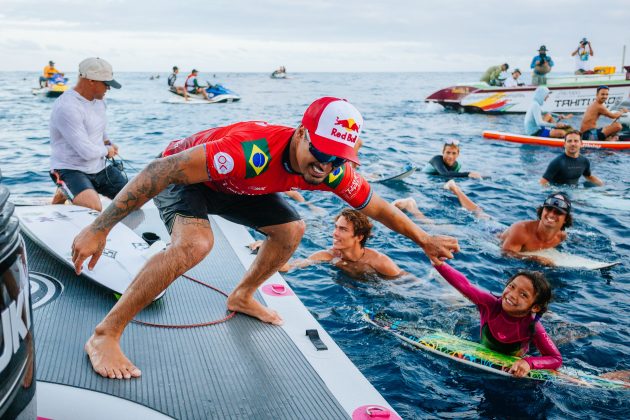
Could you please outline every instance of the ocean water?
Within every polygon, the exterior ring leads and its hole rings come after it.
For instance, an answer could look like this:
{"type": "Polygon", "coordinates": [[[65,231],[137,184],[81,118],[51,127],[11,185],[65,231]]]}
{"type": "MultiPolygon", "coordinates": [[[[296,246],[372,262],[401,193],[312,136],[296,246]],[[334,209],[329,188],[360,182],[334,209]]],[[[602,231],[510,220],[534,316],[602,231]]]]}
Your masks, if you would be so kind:
{"type": "MultiPolygon", "coordinates": [[[[479,77],[469,73],[368,73],[354,74],[317,73],[293,74],[290,80],[273,80],[266,74],[202,74],[202,79],[219,82],[242,95],[242,102],[216,105],[182,105],[169,103],[173,96],[166,91],[166,73],[151,81],[148,73],[123,73],[115,75],[124,88],[108,92],[109,137],[118,145],[132,177],[171,141],[214,126],[252,119],[297,126],[305,107],[317,97],[328,95],[348,98],[362,113],[365,119],[361,157],[365,173],[392,174],[409,163],[421,167],[440,150],[444,139],[458,139],[462,146],[461,162],[465,170],[475,170],[489,177],[483,180],[457,180],[460,187],[494,219],[482,222],[460,208],[454,196],[442,188],[444,180],[417,173],[401,182],[374,185],[374,190],[388,201],[408,196],[415,198],[423,212],[435,222],[422,227],[429,232],[457,236],[462,250],[451,264],[477,284],[498,295],[506,279],[520,268],[544,270],[553,285],[554,299],[542,321],[562,353],[565,364],[594,374],[630,369],[630,278],[627,258],[630,254],[629,224],[630,194],[628,171],[630,153],[596,150],[583,152],[591,161],[593,172],[607,183],[603,188],[564,188],[573,197],[575,222],[561,250],[601,260],[623,262],[607,272],[547,268],[501,256],[493,235],[497,225],[508,226],[516,221],[535,218],[535,211],[548,193],[537,184],[548,163],[561,150],[483,140],[483,129],[522,132],[522,115],[496,116],[457,114],[423,102],[426,96],[439,88],[479,77]]],[[[629,393],[586,389],[494,376],[415,350],[363,323],[358,311],[362,307],[383,311],[417,325],[438,325],[447,332],[478,339],[478,312],[438,277],[421,251],[409,240],[377,224],[368,245],[388,254],[409,274],[399,280],[353,279],[329,265],[317,265],[288,273],[285,277],[302,300],[358,367],[404,418],[507,418],[623,418],[630,412],[629,393]]],[[[48,175],[49,154],[48,121],[53,100],[34,96],[29,91],[37,83],[37,73],[0,73],[0,166],[4,183],[16,197],[51,195],[55,189],[48,175]]],[[[314,212],[306,205],[297,206],[309,226],[295,257],[299,258],[331,245],[333,218],[345,205],[332,194],[308,192],[304,195],[324,211],[314,212]]],[[[77,74],[68,73],[73,84],[77,74]]]]}

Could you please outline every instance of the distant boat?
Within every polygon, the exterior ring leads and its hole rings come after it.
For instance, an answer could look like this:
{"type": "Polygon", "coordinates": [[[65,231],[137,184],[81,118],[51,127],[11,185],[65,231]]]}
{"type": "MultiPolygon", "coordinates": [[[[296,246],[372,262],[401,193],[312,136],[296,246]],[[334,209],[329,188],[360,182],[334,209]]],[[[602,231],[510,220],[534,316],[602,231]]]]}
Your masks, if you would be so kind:
{"type": "Polygon", "coordinates": [[[287,77],[286,71],[274,70],[276,71],[272,72],[270,77],[274,79],[286,79],[287,77]]]}
{"type": "MultiPolygon", "coordinates": [[[[504,113],[525,113],[531,104],[536,86],[531,85],[514,87],[505,87],[491,86],[484,82],[459,83],[458,85],[445,88],[433,93],[426,98],[425,102],[437,103],[448,109],[466,112],[499,114],[504,113]]],[[[547,78],[547,86],[552,94],[545,104],[545,109],[550,112],[563,113],[583,113],[589,104],[595,100],[597,86],[605,85],[609,86],[609,97],[606,104],[608,108],[617,106],[630,95],[630,66],[625,66],[626,73],[563,76],[547,78]]]]}

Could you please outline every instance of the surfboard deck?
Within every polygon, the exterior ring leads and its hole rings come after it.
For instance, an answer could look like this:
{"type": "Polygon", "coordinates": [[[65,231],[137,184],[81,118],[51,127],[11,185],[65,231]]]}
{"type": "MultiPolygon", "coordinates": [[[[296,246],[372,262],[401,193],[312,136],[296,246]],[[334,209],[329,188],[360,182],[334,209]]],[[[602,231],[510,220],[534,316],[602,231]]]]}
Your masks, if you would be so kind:
{"type": "MultiPolygon", "coordinates": [[[[376,327],[393,335],[399,339],[415,347],[463,364],[494,374],[516,378],[508,372],[510,366],[521,358],[495,352],[478,343],[466,340],[448,333],[427,329],[423,333],[421,329],[412,331],[404,327],[404,322],[395,319],[381,313],[376,313],[363,309],[362,316],[365,321],[376,327]]],[[[574,369],[562,367],[558,370],[532,370],[522,379],[530,379],[542,381],[548,381],[568,385],[607,389],[630,389],[630,384],[624,382],[603,378],[574,369]]]]}
{"type": "MultiPolygon", "coordinates": [[[[35,206],[16,207],[15,213],[20,221],[22,231],[36,243],[65,264],[73,268],[71,249],[72,243],[75,237],[82,229],[93,221],[99,213],[91,209],[72,205],[45,205],[35,206]]],[[[122,223],[118,223],[109,233],[104,251],[93,271],[87,268],[87,260],[84,264],[82,274],[87,278],[119,294],[123,294],[135,276],[140,270],[151,255],[163,249],[164,244],[157,242],[152,248],[138,235],[122,223]]],[[[163,297],[164,291],[157,298],[163,297]]]]}
{"type": "Polygon", "coordinates": [[[401,180],[406,178],[410,176],[415,172],[416,168],[410,165],[406,165],[401,171],[392,175],[372,176],[366,176],[367,180],[372,183],[381,183],[401,180]]]}
{"type": "Polygon", "coordinates": [[[610,262],[600,261],[563,252],[561,252],[556,249],[545,249],[545,250],[525,252],[519,253],[526,256],[539,256],[552,260],[557,267],[594,270],[610,268],[622,263],[620,262],[610,262]]]}

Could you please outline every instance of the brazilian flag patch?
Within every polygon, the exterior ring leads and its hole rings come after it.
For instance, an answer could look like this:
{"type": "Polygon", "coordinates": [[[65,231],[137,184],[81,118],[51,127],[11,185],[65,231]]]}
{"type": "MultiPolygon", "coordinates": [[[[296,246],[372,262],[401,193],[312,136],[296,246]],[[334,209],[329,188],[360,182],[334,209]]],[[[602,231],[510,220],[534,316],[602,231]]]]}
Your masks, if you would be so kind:
{"type": "Polygon", "coordinates": [[[345,165],[341,165],[341,166],[337,168],[333,171],[325,178],[324,183],[333,189],[335,189],[340,183],[343,179],[345,174],[345,165]]]}
{"type": "Polygon", "coordinates": [[[258,176],[268,169],[271,158],[267,142],[265,138],[251,141],[243,142],[242,145],[246,162],[246,174],[245,178],[252,178],[258,176]]]}

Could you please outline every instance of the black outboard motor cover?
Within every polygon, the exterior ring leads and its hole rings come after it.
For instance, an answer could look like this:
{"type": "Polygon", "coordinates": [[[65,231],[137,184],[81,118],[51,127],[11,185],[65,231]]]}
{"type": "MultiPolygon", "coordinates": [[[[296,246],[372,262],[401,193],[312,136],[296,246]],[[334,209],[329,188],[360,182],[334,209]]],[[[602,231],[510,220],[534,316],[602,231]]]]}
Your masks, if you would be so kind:
{"type": "Polygon", "coordinates": [[[33,319],[25,245],[20,233],[18,220],[13,215],[14,205],[8,201],[9,193],[7,188],[0,184],[0,355],[0,419],[35,419],[37,412],[35,394],[36,387],[34,342],[33,335],[33,319]]]}

